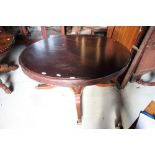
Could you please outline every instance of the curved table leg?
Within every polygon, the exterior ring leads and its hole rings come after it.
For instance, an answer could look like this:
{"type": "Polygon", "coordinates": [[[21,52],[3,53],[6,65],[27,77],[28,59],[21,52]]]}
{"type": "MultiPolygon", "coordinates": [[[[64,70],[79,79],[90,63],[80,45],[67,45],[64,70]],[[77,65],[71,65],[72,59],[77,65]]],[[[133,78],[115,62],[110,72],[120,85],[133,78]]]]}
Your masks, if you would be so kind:
{"type": "Polygon", "coordinates": [[[80,124],[81,122],[82,112],[81,99],[82,92],[83,88],[82,86],[75,86],[73,87],[72,88],[73,92],[74,91],[76,102],[77,118],[78,118],[77,123],[80,124]]]}

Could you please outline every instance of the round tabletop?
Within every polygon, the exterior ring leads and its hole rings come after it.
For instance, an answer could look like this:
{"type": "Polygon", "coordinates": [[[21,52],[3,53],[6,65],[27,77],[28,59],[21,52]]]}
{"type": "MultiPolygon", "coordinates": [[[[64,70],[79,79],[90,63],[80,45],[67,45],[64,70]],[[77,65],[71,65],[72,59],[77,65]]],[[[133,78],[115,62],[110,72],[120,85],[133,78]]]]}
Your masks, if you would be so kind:
{"type": "Polygon", "coordinates": [[[47,39],[39,41],[31,45],[24,49],[20,56],[19,61],[23,71],[31,78],[37,81],[48,84],[52,84],[68,86],[72,84],[78,85],[79,84],[84,84],[88,85],[106,81],[111,79],[115,76],[120,75],[126,68],[129,63],[131,57],[130,53],[126,47],[119,43],[111,39],[108,39],[104,37],[90,36],[52,36],[47,39]]]}

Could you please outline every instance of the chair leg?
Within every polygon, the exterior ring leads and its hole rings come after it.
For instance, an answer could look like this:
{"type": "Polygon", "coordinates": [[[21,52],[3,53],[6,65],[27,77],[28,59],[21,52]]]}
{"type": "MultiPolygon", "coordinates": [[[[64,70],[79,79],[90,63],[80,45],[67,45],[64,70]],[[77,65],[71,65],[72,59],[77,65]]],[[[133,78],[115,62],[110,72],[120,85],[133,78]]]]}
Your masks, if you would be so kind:
{"type": "Polygon", "coordinates": [[[8,87],[3,83],[2,82],[0,79],[0,88],[2,88],[7,94],[11,94],[12,92],[10,88],[8,87]]]}
{"type": "MultiPolygon", "coordinates": [[[[0,64],[0,72],[7,72],[16,70],[18,67],[18,65],[12,65],[4,64],[0,64]]],[[[2,84],[2,80],[0,80],[0,88],[2,88],[7,94],[11,94],[12,92],[12,90],[3,83],[2,84]]]]}

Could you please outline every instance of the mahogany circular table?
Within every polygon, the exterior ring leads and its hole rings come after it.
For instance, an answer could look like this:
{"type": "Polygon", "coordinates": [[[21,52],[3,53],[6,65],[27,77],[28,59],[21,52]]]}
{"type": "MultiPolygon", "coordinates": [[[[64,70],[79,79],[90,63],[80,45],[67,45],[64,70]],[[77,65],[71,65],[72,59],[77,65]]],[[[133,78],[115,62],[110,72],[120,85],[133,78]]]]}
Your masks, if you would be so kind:
{"type": "Polygon", "coordinates": [[[62,86],[71,87],[76,95],[76,105],[78,118],[78,122],[82,121],[81,120],[81,107],[80,98],[82,90],[85,86],[92,85],[109,81],[117,77],[124,72],[128,65],[131,57],[130,53],[126,47],[115,41],[103,37],[91,36],[52,36],[47,39],[39,41],[27,47],[21,54],[19,58],[19,62],[24,73],[32,79],[37,81],[41,83],[62,86]]]}

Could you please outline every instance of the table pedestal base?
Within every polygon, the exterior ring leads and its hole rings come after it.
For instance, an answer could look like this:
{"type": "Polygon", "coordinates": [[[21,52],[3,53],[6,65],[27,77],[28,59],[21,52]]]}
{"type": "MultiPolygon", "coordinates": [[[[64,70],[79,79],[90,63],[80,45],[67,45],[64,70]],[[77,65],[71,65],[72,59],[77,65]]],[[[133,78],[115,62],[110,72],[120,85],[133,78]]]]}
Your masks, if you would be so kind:
{"type": "MultiPolygon", "coordinates": [[[[74,92],[75,96],[76,108],[77,112],[77,116],[78,120],[77,118],[77,124],[81,124],[82,110],[81,101],[83,100],[81,99],[82,91],[83,87],[81,86],[75,86],[71,87],[74,92]]],[[[54,85],[40,84],[34,88],[39,89],[51,89],[57,87],[54,85]]]]}

